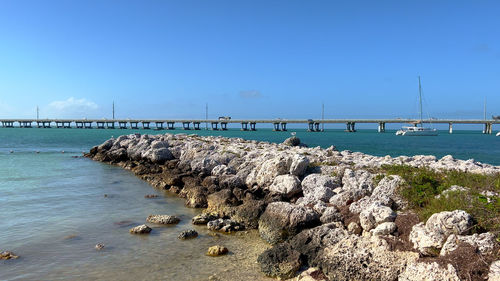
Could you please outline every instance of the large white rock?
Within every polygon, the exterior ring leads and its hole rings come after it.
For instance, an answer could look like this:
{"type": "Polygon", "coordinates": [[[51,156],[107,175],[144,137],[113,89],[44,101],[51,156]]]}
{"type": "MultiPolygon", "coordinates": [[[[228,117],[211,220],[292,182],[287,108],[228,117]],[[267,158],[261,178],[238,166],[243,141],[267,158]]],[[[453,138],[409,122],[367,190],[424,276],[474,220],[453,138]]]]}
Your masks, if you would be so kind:
{"type": "Polygon", "coordinates": [[[359,170],[345,169],[342,179],[342,187],[344,190],[357,189],[365,189],[371,192],[373,188],[373,175],[367,171],[363,170],[359,170]]]}
{"type": "Polygon", "coordinates": [[[431,256],[436,256],[438,255],[446,240],[451,234],[466,234],[472,226],[472,217],[464,211],[458,210],[451,212],[442,212],[434,214],[428,219],[425,225],[421,223],[414,225],[410,234],[409,239],[417,250],[424,255],[431,256]]]}
{"type": "Polygon", "coordinates": [[[450,235],[442,247],[440,254],[442,256],[446,255],[457,249],[460,243],[465,243],[469,244],[474,247],[476,247],[481,254],[487,254],[491,253],[494,249],[496,245],[495,236],[493,233],[489,233],[475,234],[468,236],[455,235],[455,234],[450,235]]]}
{"type": "Polygon", "coordinates": [[[398,280],[401,281],[429,281],[433,280],[448,281],[460,281],[455,268],[450,264],[447,265],[447,268],[443,268],[439,266],[436,262],[430,263],[411,262],[406,268],[403,273],[400,274],[398,280]]]}
{"type": "Polygon", "coordinates": [[[384,235],[389,235],[395,232],[397,228],[397,225],[393,222],[385,222],[380,224],[369,232],[373,235],[379,236],[384,235]]]}
{"type": "Polygon", "coordinates": [[[291,163],[291,159],[289,157],[281,156],[275,156],[270,159],[265,161],[260,165],[256,166],[252,171],[246,178],[246,184],[249,186],[253,186],[255,183],[259,186],[267,186],[271,184],[277,176],[287,174],[288,175],[291,163]]]}
{"type": "Polygon", "coordinates": [[[424,255],[429,256],[434,256],[438,255],[440,249],[444,243],[446,237],[442,234],[430,231],[426,228],[424,223],[419,223],[414,225],[411,232],[409,236],[409,240],[413,243],[414,248],[424,255]]]}
{"type": "Polygon", "coordinates": [[[300,192],[302,190],[301,187],[301,183],[297,176],[293,175],[287,175],[289,174],[285,175],[280,175],[275,178],[273,182],[269,187],[269,189],[271,192],[280,194],[289,195],[289,196],[300,192]]]}
{"type": "Polygon", "coordinates": [[[349,206],[349,210],[354,213],[359,213],[367,208],[371,205],[375,203],[394,208],[395,210],[404,209],[407,205],[406,201],[397,194],[397,188],[406,182],[400,177],[391,175],[383,178],[373,190],[370,196],[366,196],[357,201],[353,203],[349,206]]]}
{"type": "Polygon", "coordinates": [[[500,260],[496,260],[498,261],[494,261],[490,266],[488,277],[488,280],[491,281],[500,281],[500,260]]]}
{"type": "Polygon", "coordinates": [[[334,195],[333,189],[340,186],[337,181],[336,178],[329,176],[318,174],[312,174],[305,177],[302,182],[302,189],[305,197],[307,197],[313,200],[320,200],[324,202],[328,202],[330,198],[334,195]]]}
{"type": "Polygon", "coordinates": [[[289,171],[290,173],[291,174],[299,177],[304,175],[310,162],[308,158],[305,156],[297,154],[292,155],[292,159],[289,171]]]}
{"type": "Polygon", "coordinates": [[[397,216],[395,212],[391,208],[375,203],[366,209],[361,212],[359,216],[360,220],[361,227],[366,231],[370,231],[372,229],[376,227],[380,224],[386,222],[393,222],[397,216]]]}
{"type": "Polygon", "coordinates": [[[426,224],[426,228],[434,232],[440,233],[447,237],[452,234],[456,234],[460,235],[467,234],[470,230],[473,225],[473,220],[471,215],[466,212],[462,210],[454,210],[456,211],[449,212],[447,211],[434,214],[427,220],[426,224]]]}

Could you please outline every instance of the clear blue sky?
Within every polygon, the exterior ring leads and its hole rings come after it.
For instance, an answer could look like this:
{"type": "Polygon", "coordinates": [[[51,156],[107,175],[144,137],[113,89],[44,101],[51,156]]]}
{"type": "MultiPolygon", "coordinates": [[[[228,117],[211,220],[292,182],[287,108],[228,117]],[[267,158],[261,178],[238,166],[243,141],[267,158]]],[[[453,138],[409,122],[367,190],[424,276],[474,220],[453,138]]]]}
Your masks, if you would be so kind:
{"type": "Polygon", "coordinates": [[[205,1],[78,1],[0,0],[0,117],[34,117],[36,105],[40,105],[40,117],[111,117],[111,103],[115,100],[118,118],[205,118],[205,103],[209,103],[209,117],[228,115],[234,118],[321,118],[321,102],[325,103],[325,118],[360,117],[411,117],[417,114],[418,75],[422,76],[425,115],[440,118],[482,118],[484,98],[488,99],[488,116],[500,113],[500,1],[205,1]]]}

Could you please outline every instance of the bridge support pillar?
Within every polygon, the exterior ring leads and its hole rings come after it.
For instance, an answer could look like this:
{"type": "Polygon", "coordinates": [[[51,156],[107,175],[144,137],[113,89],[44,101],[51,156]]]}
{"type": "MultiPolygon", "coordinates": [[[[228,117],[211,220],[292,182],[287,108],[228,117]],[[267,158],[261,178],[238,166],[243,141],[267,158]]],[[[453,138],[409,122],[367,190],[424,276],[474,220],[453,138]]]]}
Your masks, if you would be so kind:
{"type": "Polygon", "coordinates": [[[155,122],[155,129],[158,130],[163,130],[163,122],[155,122]]]}
{"type": "Polygon", "coordinates": [[[175,122],[167,122],[167,129],[170,130],[174,130],[175,128],[175,122]]]}
{"type": "Polygon", "coordinates": [[[223,131],[227,130],[227,122],[221,122],[220,124],[221,130],[225,130],[223,131]]]}
{"type": "Polygon", "coordinates": [[[314,125],[314,131],[319,132],[321,131],[320,127],[320,123],[319,122],[315,122],[314,125]]]}
{"type": "Polygon", "coordinates": [[[253,122],[248,123],[250,124],[250,130],[252,131],[256,131],[256,124],[257,123],[253,122]]]}
{"type": "Polygon", "coordinates": [[[287,131],[287,126],[286,128],[287,124],[288,123],[282,122],[281,122],[281,131],[287,131]]]}
{"type": "Polygon", "coordinates": [[[346,129],[347,132],[356,132],[355,127],[355,122],[347,122],[346,125],[347,128],[346,129]]]}
{"type": "Polygon", "coordinates": [[[190,122],[182,122],[183,126],[183,129],[186,130],[190,130],[190,122]]]}
{"type": "Polygon", "coordinates": [[[58,121],[56,121],[56,128],[62,128],[63,127],[63,123],[58,121]]]}
{"type": "Polygon", "coordinates": [[[277,131],[281,131],[280,127],[280,123],[279,122],[275,122],[274,124],[273,122],[274,129],[272,130],[277,131]]]}
{"type": "Polygon", "coordinates": [[[71,122],[63,122],[63,127],[66,128],[71,128],[71,122]]]}
{"type": "Polygon", "coordinates": [[[241,125],[242,126],[241,130],[244,131],[248,131],[248,123],[242,122],[241,125]]]}
{"type": "Polygon", "coordinates": [[[77,121],[76,122],[76,128],[83,128],[83,122],[77,121]]]}
{"type": "Polygon", "coordinates": [[[485,123],[484,126],[483,134],[492,134],[492,123],[485,123]]]}
{"type": "Polygon", "coordinates": [[[119,128],[122,129],[127,129],[127,122],[119,122],[119,128]]]}
{"type": "Polygon", "coordinates": [[[143,120],[142,125],[143,129],[150,129],[150,122],[144,121],[143,120]]]}
{"type": "Polygon", "coordinates": [[[91,129],[92,127],[92,122],[86,122],[88,121],[84,122],[84,127],[87,129],[91,129]]]}
{"type": "Polygon", "coordinates": [[[114,129],[115,127],[115,123],[114,121],[112,122],[106,122],[106,127],[109,129],[114,129]]]}
{"type": "Polygon", "coordinates": [[[97,123],[97,128],[100,129],[104,129],[105,127],[104,126],[105,122],[99,121],[97,123]]]}
{"type": "Polygon", "coordinates": [[[214,130],[218,130],[218,122],[211,122],[211,129],[214,130]]]}
{"type": "Polygon", "coordinates": [[[138,122],[130,122],[131,129],[138,129],[138,122]]]}
{"type": "Polygon", "coordinates": [[[385,131],[385,123],[383,122],[379,122],[378,131],[380,133],[386,132],[385,131]]]}
{"type": "Polygon", "coordinates": [[[449,134],[452,134],[453,132],[453,123],[449,123],[449,134]]]}
{"type": "Polygon", "coordinates": [[[200,130],[200,122],[193,122],[193,126],[194,130],[200,130]]]}

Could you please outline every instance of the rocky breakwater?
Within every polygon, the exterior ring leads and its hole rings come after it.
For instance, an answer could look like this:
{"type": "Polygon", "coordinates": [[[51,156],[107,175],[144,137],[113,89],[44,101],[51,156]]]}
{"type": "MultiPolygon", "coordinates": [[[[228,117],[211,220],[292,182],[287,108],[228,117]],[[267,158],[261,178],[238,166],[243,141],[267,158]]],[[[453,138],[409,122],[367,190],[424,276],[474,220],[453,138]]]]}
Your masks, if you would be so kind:
{"type": "Polygon", "coordinates": [[[187,207],[206,208],[205,213],[192,219],[194,224],[205,224],[212,230],[231,232],[246,229],[258,229],[261,237],[274,246],[259,255],[258,261],[263,272],[270,277],[289,278],[299,275],[299,270],[309,267],[323,277],[334,280],[459,280],[471,272],[462,270],[463,263],[457,262],[456,256],[471,251],[493,268],[480,273],[496,278],[500,272],[498,262],[494,262],[498,247],[494,234],[479,230],[471,236],[476,219],[463,210],[436,213],[425,222],[420,222],[398,190],[406,182],[402,177],[384,174],[380,168],[386,165],[402,165],[439,171],[444,169],[475,174],[494,174],[500,172],[500,168],[476,162],[457,160],[450,156],[437,159],[433,156],[395,157],[379,157],[347,151],[338,152],[334,148],[304,147],[296,137],[280,144],[246,140],[238,138],[208,137],[181,134],[149,135],[131,134],[108,140],[93,148],[86,156],[98,161],[114,164],[130,170],[157,188],[169,190],[185,198],[187,207]]]}

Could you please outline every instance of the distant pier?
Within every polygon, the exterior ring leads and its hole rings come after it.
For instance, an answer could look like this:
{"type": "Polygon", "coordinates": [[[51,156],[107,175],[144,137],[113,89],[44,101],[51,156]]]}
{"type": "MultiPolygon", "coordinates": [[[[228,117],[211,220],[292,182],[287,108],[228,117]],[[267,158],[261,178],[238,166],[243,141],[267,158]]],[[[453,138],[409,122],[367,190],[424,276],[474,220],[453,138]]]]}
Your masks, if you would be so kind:
{"type": "Polygon", "coordinates": [[[6,128],[20,127],[21,128],[31,128],[35,127],[42,128],[70,128],[89,129],[93,128],[102,129],[137,129],[172,130],[179,128],[186,130],[202,130],[201,124],[206,124],[206,128],[213,130],[227,130],[227,124],[241,124],[241,131],[253,131],[257,130],[257,124],[273,124],[273,131],[287,131],[287,124],[303,124],[307,126],[308,131],[315,132],[319,132],[323,131],[321,124],[346,124],[346,132],[356,132],[356,124],[374,124],[380,133],[385,132],[385,128],[387,123],[404,124],[418,124],[422,123],[429,124],[448,124],[448,130],[450,134],[453,133],[453,124],[483,124],[483,134],[492,134],[494,124],[500,124],[500,120],[475,120],[447,119],[425,120],[421,121],[416,119],[311,119],[279,119],[257,120],[215,119],[211,120],[195,119],[163,120],[155,120],[139,119],[135,120],[127,119],[40,119],[0,119],[1,127],[6,128]]]}

